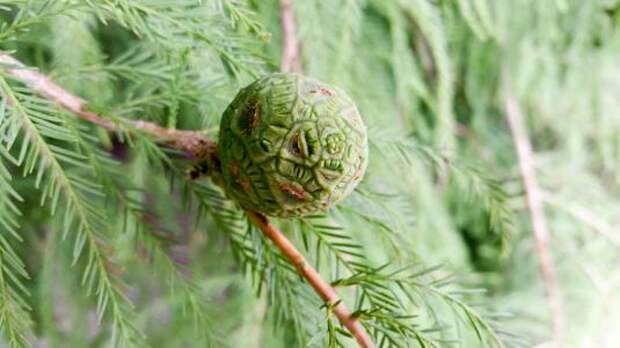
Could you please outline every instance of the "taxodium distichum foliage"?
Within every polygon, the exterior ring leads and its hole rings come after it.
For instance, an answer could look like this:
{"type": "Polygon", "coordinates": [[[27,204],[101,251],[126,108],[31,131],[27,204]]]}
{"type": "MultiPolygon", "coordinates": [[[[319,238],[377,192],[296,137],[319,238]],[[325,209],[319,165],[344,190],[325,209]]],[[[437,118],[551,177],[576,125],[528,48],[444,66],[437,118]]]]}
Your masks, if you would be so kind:
{"type": "Polygon", "coordinates": [[[9,64],[0,63],[0,346],[101,347],[282,347],[347,347],[355,344],[333,316],[332,303],[325,304],[272,243],[248,221],[244,209],[261,211],[281,230],[334,289],[380,347],[485,347],[520,346],[514,329],[527,328],[527,348],[550,341],[550,325],[514,143],[505,118],[506,96],[511,95],[520,105],[534,153],[533,170],[539,180],[565,307],[567,341],[589,346],[620,346],[614,341],[620,317],[618,294],[618,239],[614,230],[620,201],[619,100],[620,13],[617,1],[371,0],[291,0],[304,76],[276,74],[282,58],[281,0],[99,0],[0,0],[0,50],[27,65],[25,72],[38,71],[85,101],[85,112],[94,112],[120,128],[112,133],[74,116],[14,77],[9,64]],[[207,170],[215,176],[191,180],[185,173],[195,162],[164,146],[165,142],[130,126],[145,120],[166,129],[191,130],[219,142],[220,164],[207,170]],[[490,290],[487,294],[460,287],[459,280],[490,290]],[[514,316],[493,315],[495,308],[514,316]],[[607,316],[603,324],[595,319],[602,312],[607,316]]]}

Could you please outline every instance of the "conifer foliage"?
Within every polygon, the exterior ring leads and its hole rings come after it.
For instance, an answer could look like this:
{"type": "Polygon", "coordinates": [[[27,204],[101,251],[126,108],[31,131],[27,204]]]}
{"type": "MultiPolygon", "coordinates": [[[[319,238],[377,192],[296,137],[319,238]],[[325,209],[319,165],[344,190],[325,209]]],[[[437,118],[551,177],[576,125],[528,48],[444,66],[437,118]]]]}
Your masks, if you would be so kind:
{"type": "MultiPolygon", "coordinates": [[[[618,261],[620,238],[611,227],[618,204],[618,148],[617,87],[618,1],[511,1],[469,0],[447,1],[409,0],[0,0],[0,346],[19,347],[314,347],[518,347],[550,341],[614,343],[609,330],[598,327],[597,317],[607,309],[620,308],[618,272],[605,276],[618,261]],[[368,165],[364,179],[347,198],[325,213],[268,220],[231,200],[211,177],[221,116],[240,89],[260,77],[279,70],[281,66],[341,87],[354,99],[368,128],[368,165]],[[551,241],[546,246],[558,276],[550,287],[544,263],[542,277],[538,271],[539,234],[532,235],[526,201],[531,203],[533,193],[544,205],[551,241]],[[521,181],[519,168],[528,165],[512,145],[530,141],[531,136],[540,188],[521,181]],[[506,101],[524,106],[511,115],[526,120],[527,132],[510,132],[511,123],[505,122],[506,101]],[[288,243],[306,261],[296,264],[281,243],[288,243]],[[564,312],[548,310],[554,299],[564,312]],[[580,321],[566,320],[579,309],[580,321]]],[[[609,324],[620,323],[619,310],[609,314],[609,324]]]]}

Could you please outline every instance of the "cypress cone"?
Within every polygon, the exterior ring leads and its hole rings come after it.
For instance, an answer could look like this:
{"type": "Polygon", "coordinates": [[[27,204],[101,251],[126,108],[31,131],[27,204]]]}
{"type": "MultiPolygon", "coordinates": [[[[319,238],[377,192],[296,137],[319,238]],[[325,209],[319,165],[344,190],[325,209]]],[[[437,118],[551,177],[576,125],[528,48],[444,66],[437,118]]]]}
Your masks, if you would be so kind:
{"type": "Polygon", "coordinates": [[[288,217],[301,216],[325,211],[350,194],[363,177],[367,165],[368,151],[366,130],[356,105],[345,92],[316,80],[297,74],[276,73],[259,79],[241,90],[226,110],[221,120],[218,149],[221,167],[221,180],[228,195],[245,208],[275,217],[288,217]]]}

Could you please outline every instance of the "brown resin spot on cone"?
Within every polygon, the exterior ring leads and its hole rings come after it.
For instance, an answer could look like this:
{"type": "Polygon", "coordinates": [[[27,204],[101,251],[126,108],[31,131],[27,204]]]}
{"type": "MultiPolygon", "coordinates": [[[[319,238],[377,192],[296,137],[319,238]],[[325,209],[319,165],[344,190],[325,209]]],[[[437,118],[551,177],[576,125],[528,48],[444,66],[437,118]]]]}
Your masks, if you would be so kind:
{"type": "Polygon", "coordinates": [[[325,96],[332,96],[333,94],[333,93],[330,89],[322,87],[320,89],[320,93],[325,96]]]}
{"type": "Polygon", "coordinates": [[[290,196],[299,200],[305,200],[307,197],[307,192],[301,187],[297,187],[297,186],[287,182],[281,182],[279,185],[281,190],[290,196]]]}
{"type": "Polygon", "coordinates": [[[261,116],[261,107],[260,103],[256,100],[250,100],[245,107],[242,112],[239,118],[238,123],[239,127],[244,134],[249,135],[253,133],[258,126],[260,122],[261,116]]]}
{"type": "Polygon", "coordinates": [[[260,123],[260,104],[256,103],[258,104],[255,104],[254,109],[251,115],[250,119],[250,123],[249,123],[251,131],[252,131],[257,128],[259,123],[260,123]]]}

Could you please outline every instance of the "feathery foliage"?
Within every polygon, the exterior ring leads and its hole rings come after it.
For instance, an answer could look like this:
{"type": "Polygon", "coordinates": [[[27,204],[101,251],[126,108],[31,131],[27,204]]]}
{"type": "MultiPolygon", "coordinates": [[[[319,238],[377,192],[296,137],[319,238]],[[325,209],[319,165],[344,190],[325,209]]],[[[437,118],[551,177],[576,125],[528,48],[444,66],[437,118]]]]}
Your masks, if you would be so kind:
{"type": "MultiPolygon", "coordinates": [[[[619,87],[620,3],[614,0],[511,1],[469,0],[445,1],[411,0],[293,0],[305,74],[342,87],[354,97],[369,129],[370,164],[364,181],[349,198],[324,215],[274,221],[340,295],[380,347],[521,347],[549,341],[549,320],[511,137],[503,116],[505,97],[512,94],[521,102],[536,155],[536,171],[541,181],[567,315],[567,344],[614,346],[614,327],[620,320],[618,257],[620,240],[613,228],[617,219],[620,146],[617,92],[619,87]]],[[[4,64],[0,68],[0,346],[139,347],[229,346],[234,347],[351,347],[356,343],[334,317],[333,304],[324,304],[283,255],[209,179],[191,180],[184,174],[191,162],[123,120],[148,120],[170,128],[200,130],[216,140],[220,115],[240,87],[279,66],[282,36],[278,0],[0,0],[0,50],[43,72],[88,103],[88,108],[118,123],[119,132],[107,132],[72,116],[13,78],[4,64]]]]}

